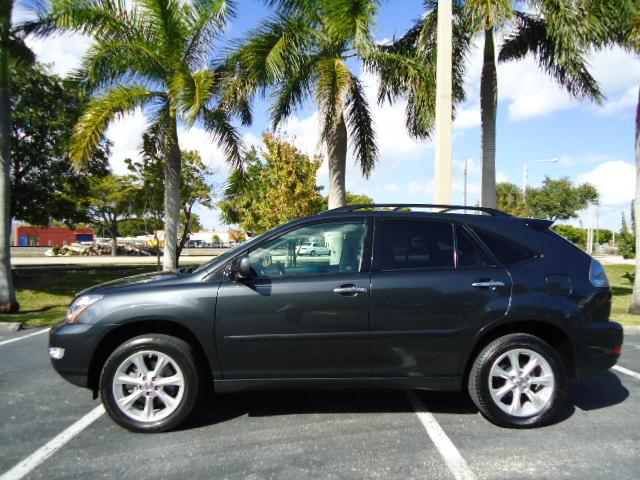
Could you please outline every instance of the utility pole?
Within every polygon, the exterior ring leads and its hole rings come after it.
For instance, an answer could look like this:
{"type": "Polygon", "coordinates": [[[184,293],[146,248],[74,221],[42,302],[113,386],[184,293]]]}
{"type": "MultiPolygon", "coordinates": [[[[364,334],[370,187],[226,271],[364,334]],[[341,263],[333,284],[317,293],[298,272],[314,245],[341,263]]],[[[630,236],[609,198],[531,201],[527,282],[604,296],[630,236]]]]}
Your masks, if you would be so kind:
{"type": "Polygon", "coordinates": [[[464,206],[467,206],[467,186],[468,172],[468,168],[469,158],[467,158],[466,160],[465,158],[464,169],[464,206]]]}
{"type": "Polygon", "coordinates": [[[443,204],[450,204],[452,197],[452,0],[439,0],[437,6],[437,50],[436,83],[435,128],[435,165],[436,187],[436,203],[443,204]]]}

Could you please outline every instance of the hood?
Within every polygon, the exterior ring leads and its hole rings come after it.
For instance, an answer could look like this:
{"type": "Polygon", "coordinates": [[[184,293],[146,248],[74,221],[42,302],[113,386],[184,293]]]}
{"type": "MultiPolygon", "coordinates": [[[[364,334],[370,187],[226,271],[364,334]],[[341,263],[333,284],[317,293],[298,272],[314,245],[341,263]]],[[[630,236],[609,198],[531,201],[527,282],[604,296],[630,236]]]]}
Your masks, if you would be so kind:
{"type": "Polygon", "coordinates": [[[174,272],[150,272],[121,278],[102,283],[78,292],[75,297],[90,293],[108,293],[116,290],[120,290],[138,287],[143,287],[149,285],[165,285],[178,283],[182,283],[189,280],[192,276],[191,274],[174,272]]]}

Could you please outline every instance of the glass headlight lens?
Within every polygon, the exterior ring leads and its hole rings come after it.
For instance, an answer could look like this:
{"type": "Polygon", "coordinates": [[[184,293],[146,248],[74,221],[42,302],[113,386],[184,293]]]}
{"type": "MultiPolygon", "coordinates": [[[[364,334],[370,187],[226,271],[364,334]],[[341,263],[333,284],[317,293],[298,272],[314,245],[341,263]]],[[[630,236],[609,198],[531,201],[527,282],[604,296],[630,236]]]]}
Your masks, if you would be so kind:
{"type": "Polygon", "coordinates": [[[75,323],[79,315],[88,308],[103,297],[102,295],[90,294],[86,295],[83,295],[77,298],[71,305],[67,313],[66,319],[67,323],[75,323]]]}
{"type": "Polygon", "coordinates": [[[598,260],[592,259],[590,268],[589,277],[590,282],[596,287],[608,287],[610,286],[605,269],[598,260]]]}

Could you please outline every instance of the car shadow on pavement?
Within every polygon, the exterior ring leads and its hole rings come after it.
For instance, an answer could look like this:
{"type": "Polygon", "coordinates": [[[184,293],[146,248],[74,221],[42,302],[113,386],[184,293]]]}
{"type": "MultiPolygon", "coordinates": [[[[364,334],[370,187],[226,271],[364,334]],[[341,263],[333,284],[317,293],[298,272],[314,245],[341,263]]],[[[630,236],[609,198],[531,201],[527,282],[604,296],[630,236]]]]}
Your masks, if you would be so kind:
{"type": "MultiPolygon", "coordinates": [[[[293,390],[255,391],[225,394],[207,394],[198,410],[180,429],[193,429],[221,423],[241,416],[258,417],[310,414],[389,413],[415,412],[402,390],[382,390],[354,389],[352,390],[293,390]]],[[[552,424],[560,423],[571,417],[577,408],[581,410],[595,410],[615,405],[622,402],[629,396],[629,392],[622,384],[617,376],[610,372],[606,372],[598,376],[588,380],[570,382],[565,406],[552,424]]],[[[418,391],[419,398],[426,404],[429,412],[467,415],[479,413],[477,409],[466,392],[438,392],[418,391]]]]}

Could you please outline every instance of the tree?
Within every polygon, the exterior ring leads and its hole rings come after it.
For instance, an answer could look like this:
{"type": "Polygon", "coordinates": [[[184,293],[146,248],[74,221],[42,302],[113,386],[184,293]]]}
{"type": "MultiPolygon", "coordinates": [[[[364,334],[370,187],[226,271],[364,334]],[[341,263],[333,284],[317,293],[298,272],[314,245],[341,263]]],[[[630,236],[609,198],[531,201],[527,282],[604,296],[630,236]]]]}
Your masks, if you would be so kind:
{"type": "MultiPolygon", "coordinates": [[[[542,43],[545,47],[540,49],[542,66],[572,95],[599,101],[602,96],[595,81],[588,72],[585,60],[587,49],[575,41],[575,31],[587,32],[589,27],[585,22],[579,22],[578,2],[566,0],[558,2],[516,2],[509,0],[453,0],[453,97],[456,104],[465,100],[464,85],[465,62],[474,37],[480,33],[484,39],[480,94],[482,141],[482,176],[481,199],[482,206],[493,207],[497,205],[495,174],[496,142],[496,127],[498,86],[494,37],[496,33],[521,24],[525,20],[537,26],[528,30],[528,40],[530,44],[542,43]],[[534,6],[535,13],[525,13],[527,4],[534,6]],[[557,66],[551,69],[551,62],[557,66]]],[[[400,95],[410,99],[407,111],[409,131],[419,137],[428,137],[433,127],[435,96],[421,91],[429,91],[434,82],[414,81],[418,76],[408,75],[404,69],[381,68],[383,90],[391,100],[400,95]]],[[[437,1],[427,0],[425,14],[406,34],[387,49],[394,53],[412,58],[433,78],[435,70],[435,49],[437,21],[437,1]]],[[[522,58],[515,36],[501,48],[500,60],[508,60],[522,58]]],[[[421,78],[430,78],[428,74],[421,78]]]]}
{"type": "MultiPolygon", "coordinates": [[[[213,209],[213,200],[214,190],[209,178],[215,173],[203,161],[197,151],[181,151],[182,162],[180,187],[180,208],[179,226],[180,239],[177,249],[177,262],[191,232],[201,227],[194,217],[193,208],[197,205],[213,209]]],[[[143,134],[142,160],[138,162],[127,159],[128,168],[137,178],[141,185],[137,201],[138,213],[142,218],[150,217],[157,224],[162,215],[162,204],[164,185],[164,161],[161,155],[158,138],[150,134],[143,134]]],[[[156,236],[156,244],[158,243],[157,228],[154,232],[156,236]]]]}
{"type": "Polygon", "coordinates": [[[267,2],[276,6],[276,15],[271,19],[264,21],[240,43],[228,62],[228,68],[234,72],[239,88],[248,96],[272,87],[270,114],[274,130],[311,96],[316,100],[320,113],[320,142],[327,147],[329,174],[329,207],[334,208],[344,205],[346,201],[345,177],[348,137],[352,142],[351,146],[363,176],[368,178],[378,157],[374,128],[369,106],[360,81],[350,70],[348,59],[355,58],[365,59],[376,50],[372,31],[378,8],[378,0],[346,1],[342,0],[300,1],[272,1],[267,2]]]}
{"type": "Polygon", "coordinates": [[[219,246],[222,242],[220,236],[216,234],[214,234],[211,240],[213,245],[219,246]]]}
{"type": "Polygon", "coordinates": [[[538,188],[527,188],[527,207],[533,217],[554,220],[564,220],[576,217],[579,211],[591,204],[597,204],[599,196],[597,190],[593,185],[586,183],[576,186],[567,176],[557,180],[545,177],[542,187],[538,188]]]}
{"type": "Polygon", "coordinates": [[[164,209],[165,241],[164,270],[177,269],[177,240],[180,206],[180,187],[181,157],[177,127],[179,122],[187,126],[200,122],[224,150],[229,160],[238,163],[242,156],[239,135],[230,122],[230,115],[239,114],[245,124],[250,121],[250,113],[245,102],[237,101],[218,72],[201,66],[209,61],[213,39],[225,28],[228,19],[234,12],[234,2],[230,0],[146,0],[132,3],[108,0],[53,0],[49,23],[65,30],[77,31],[92,36],[93,42],[84,58],[80,76],[95,93],[75,128],[71,143],[71,159],[77,167],[83,166],[99,142],[110,122],[121,115],[142,107],[150,120],[151,128],[160,139],[165,171],[164,209]]]}
{"type": "Polygon", "coordinates": [[[522,189],[513,183],[506,182],[496,184],[497,208],[510,214],[520,216],[527,216],[530,214],[529,210],[525,207],[524,197],[522,189]]]}
{"type": "Polygon", "coordinates": [[[89,190],[87,196],[82,199],[82,206],[85,211],[90,223],[101,227],[108,232],[111,239],[112,256],[117,254],[117,238],[119,234],[119,221],[134,214],[134,205],[139,187],[132,175],[119,176],[110,174],[103,177],[96,176],[89,178],[89,190]]]}
{"type": "Polygon", "coordinates": [[[254,148],[247,155],[245,160],[246,170],[235,170],[230,177],[222,199],[219,203],[222,219],[226,224],[238,225],[247,232],[262,233],[293,219],[317,213],[323,209],[323,198],[320,193],[320,188],[316,186],[317,171],[321,164],[321,158],[312,159],[300,152],[292,143],[282,140],[271,134],[264,134],[263,139],[265,148],[260,150],[254,148]]]}
{"type": "Polygon", "coordinates": [[[109,144],[105,142],[99,145],[94,154],[88,161],[85,175],[77,175],[69,166],[67,147],[72,130],[81,112],[82,105],[86,98],[79,85],[72,81],[64,81],[56,75],[49,74],[43,65],[36,63],[29,65],[14,63],[11,67],[11,75],[21,80],[14,83],[12,91],[11,168],[11,217],[34,225],[47,225],[54,221],[73,223],[82,219],[82,214],[77,207],[77,198],[87,192],[86,175],[106,175],[108,171],[109,144]]]}
{"type": "Polygon", "coordinates": [[[11,127],[12,123],[11,86],[11,80],[10,63],[15,62],[25,64],[32,64],[35,60],[35,56],[25,43],[25,31],[21,26],[13,27],[11,19],[14,2],[10,0],[1,0],[0,5],[0,230],[0,313],[16,313],[20,308],[16,295],[12,276],[10,255],[11,205],[10,171],[12,163],[11,150],[11,127]]]}

